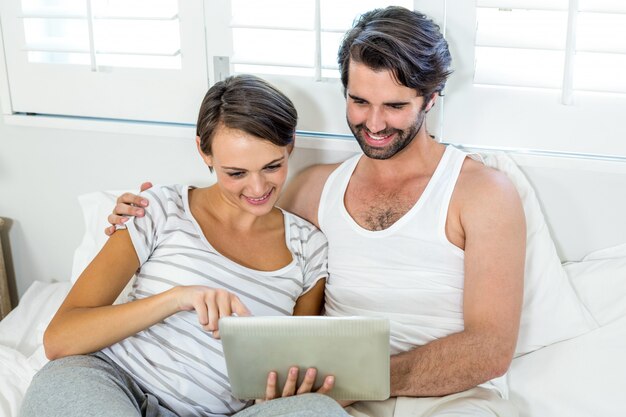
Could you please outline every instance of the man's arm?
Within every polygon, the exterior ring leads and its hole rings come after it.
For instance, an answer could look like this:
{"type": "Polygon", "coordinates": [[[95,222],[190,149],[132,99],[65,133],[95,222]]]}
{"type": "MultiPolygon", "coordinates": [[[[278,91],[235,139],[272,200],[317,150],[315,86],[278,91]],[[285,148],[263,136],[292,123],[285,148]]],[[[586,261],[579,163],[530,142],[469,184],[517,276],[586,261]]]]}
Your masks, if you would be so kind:
{"type": "MultiPolygon", "coordinates": [[[[317,215],[321,194],[325,183],[329,175],[339,164],[329,164],[325,165],[315,165],[307,168],[297,174],[287,185],[277,202],[278,206],[303,218],[318,226],[317,215]]],[[[116,231],[115,226],[126,222],[129,216],[143,217],[144,213],[143,208],[148,206],[148,201],[140,196],[130,193],[125,193],[117,198],[116,204],[108,218],[108,222],[112,225],[105,229],[105,234],[110,236],[116,231]]],[[[140,186],[140,192],[152,187],[151,182],[145,182],[140,186]]]]}
{"type": "MultiPolygon", "coordinates": [[[[109,236],[113,235],[116,230],[115,225],[121,225],[128,220],[129,216],[142,217],[144,216],[145,212],[143,208],[148,206],[149,203],[147,199],[131,193],[125,193],[117,198],[115,207],[113,208],[113,212],[109,215],[107,219],[111,226],[105,228],[105,234],[109,236]]],[[[143,182],[140,187],[140,192],[147,190],[153,186],[151,182],[143,182]]]]}
{"type": "Polygon", "coordinates": [[[522,305],[526,228],[522,204],[516,190],[504,174],[490,169],[472,167],[467,174],[461,176],[454,193],[447,222],[458,222],[460,237],[464,240],[465,262],[465,275],[463,304],[464,330],[391,358],[391,396],[440,396],[468,389],[502,375],[507,371],[515,351],[522,305]]]}
{"type": "Polygon", "coordinates": [[[327,164],[325,165],[315,165],[305,169],[296,175],[289,183],[283,192],[277,203],[278,206],[305,219],[319,227],[318,220],[318,210],[323,189],[327,179],[331,172],[339,166],[339,164],[327,164]]]}

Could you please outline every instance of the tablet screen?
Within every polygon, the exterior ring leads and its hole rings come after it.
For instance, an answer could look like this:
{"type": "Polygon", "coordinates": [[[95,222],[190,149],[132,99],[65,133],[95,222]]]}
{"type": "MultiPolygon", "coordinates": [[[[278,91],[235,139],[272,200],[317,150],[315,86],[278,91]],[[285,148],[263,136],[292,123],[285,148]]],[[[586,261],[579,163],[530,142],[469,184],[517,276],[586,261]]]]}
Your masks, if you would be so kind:
{"type": "Polygon", "coordinates": [[[276,317],[229,317],[220,319],[219,326],[229,378],[234,396],[240,399],[264,398],[268,372],[275,371],[278,376],[278,392],[282,391],[289,367],[297,366],[300,370],[298,386],[302,380],[306,369],[312,367],[318,370],[314,390],[320,387],[325,376],[331,375],[335,376],[335,385],[329,395],[338,400],[383,400],[389,397],[389,358],[389,324],[388,319],[369,317],[280,316],[276,317]]]}

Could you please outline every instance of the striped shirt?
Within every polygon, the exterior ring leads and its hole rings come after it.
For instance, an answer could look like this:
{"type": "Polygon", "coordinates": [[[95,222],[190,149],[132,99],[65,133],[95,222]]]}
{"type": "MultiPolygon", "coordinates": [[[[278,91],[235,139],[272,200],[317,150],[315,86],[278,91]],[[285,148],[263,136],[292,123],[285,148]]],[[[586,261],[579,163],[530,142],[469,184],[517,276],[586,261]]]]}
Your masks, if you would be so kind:
{"type": "MultiPolygon", "coordinates": [[[[327,242],[323,234],[312,224],[290,213],[283,211],[286,243],[292,255],[292,262],[277,271],[258,271],[240,265],[218,253],[206,239],[189,208],[188,193],[190,186],[154,186],[141,195],[150,201],[145,217],[133,219],[126,224],[140,263],[130,300],[142,299],[181,285],[200,285],[225,289],[237,295],[255,316],[276,315],[291,315],[297,298],[313,287],[318,280],[327,276],[327,242]]],[[[182,416],[224,416],[234,414],[247,404],[232,397],[221,344],[200,327],[195,310],[177,313],[150,327],[102,351],[134,377],[143,388],[157,396],[163,404],[182,416]]]]}

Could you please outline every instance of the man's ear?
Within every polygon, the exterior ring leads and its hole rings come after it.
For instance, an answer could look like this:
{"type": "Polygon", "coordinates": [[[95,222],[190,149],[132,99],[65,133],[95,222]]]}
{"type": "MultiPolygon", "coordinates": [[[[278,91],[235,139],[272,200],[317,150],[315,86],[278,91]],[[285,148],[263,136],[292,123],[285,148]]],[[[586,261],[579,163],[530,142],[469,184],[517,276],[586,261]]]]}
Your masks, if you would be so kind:
{"type": "Polygon", "coordinates": [[[426,113],[434,106],[437,99],[438,95],[437,93],[432,93],[424,109],[426,113]]]}

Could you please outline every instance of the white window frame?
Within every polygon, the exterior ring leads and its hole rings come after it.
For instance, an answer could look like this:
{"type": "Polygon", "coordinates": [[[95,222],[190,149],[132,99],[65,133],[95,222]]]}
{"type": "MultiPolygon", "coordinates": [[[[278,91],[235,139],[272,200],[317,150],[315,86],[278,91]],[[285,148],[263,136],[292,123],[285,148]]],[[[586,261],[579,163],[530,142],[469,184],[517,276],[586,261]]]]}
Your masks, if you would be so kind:
{"type": "Polygon", "coordinates": [[[486,86],[473,85],[474,65],[474,50],[476,27],[476,7],[474,2],[451,1],[446,13],[447,38],[452,53],[454,72],[447,84],[441,136],[447,141],[472,145],[488,146],[613,155],[626,155],[626,125],[623,121],[623,114],[626,109],[626,94],[572,91],[567,88],[563,90],[486,86]]]}
{"type": "Polygon", "coordinates": [[[115,67],[99,67],[80,65],[34,63],[28,62],[27,51],[23,47],[26,43],[24,38],[23,23],[20,0],[7,0],[2,3],[3,47],[6,58],[12,60],[3,67],[9,88],[3,99],[3,113],[8,114],[41,114],[48,118],[52,116],[122,120],[184,124],[194,124],[197,107],[209,85],[204,30],[204,21],[196,17],[204,14],[204,0],[179,0],[178,18],[181,22],[182,69],[150,69],[115,67]],[[140,97],[141,105],[127,97],[140,97]],[[67,94],[70,86],[72,94],[67,94]]]}
{"type": "MultiPolygon", "coordinates": [[[[623,111],[626,107],[626,94],[574,92],[569,105],[563,105],[562,91],[541,89],[475,86],[473,81],[476,6],[474,1],[450,1],[414,0],[414,8],[427,15],[440,25],[450,45],[454,72],[433,111],[428,114],[428,130],[442,141],[484,147],[501,147],[614,155],[626,155],[626,124],[622,122],[623,111]]],[[[294,100],[300,115],[298,146],[327,149],[358,150],[345,123],[345,102],[340,81],[335,79],[316,80],[303,77],[263,75],[294,100]]],[[[187,138],[195,136],[195,120],[199,99],[185,112],[189,120],[183,123],[131,122],[120,120],[103,120],[17,115],[13,113],[4,55],[0,53],[0,102],[6,123],[13,124],[187,138]]],[[[204,15],[204,33],[201,40],[206,44],[205,65],[207,73],[207,86],[233,72],[228,60],[232,55],[232,38],[230,34],[229,6],[227,0],[180,0],[201,2],[204,15]]],[[[205,93],[199,87],[198,98],[205,93]]]]}
{"type": "MultiPolygon", "coordinates": [[[[264,78],[274,84],[294,102],[299,114],[298,130],[304,132],[315,132],[322,133],[320,137],[328,138],[328,133],[335,137],[351,140],[353,136],[345,120],[345,98],[343,94],[343,88],[339,78],[323,77],[323,70],[328,69],[322,66],[322,59],[320,53],[320,39],[322,28],[319,6],[319,1],[316,0],[314,26],[317,45],[316,46],[313,70],[314,76],[279,75],[259,74],[264,78]]],[[[418,5],[433,9],[432,1],[420,0],[413,0],[413,8],[419,10],[418,5]]],[[[247,62],[236,62],[242,64],[251,64],[247,62]]]]}

